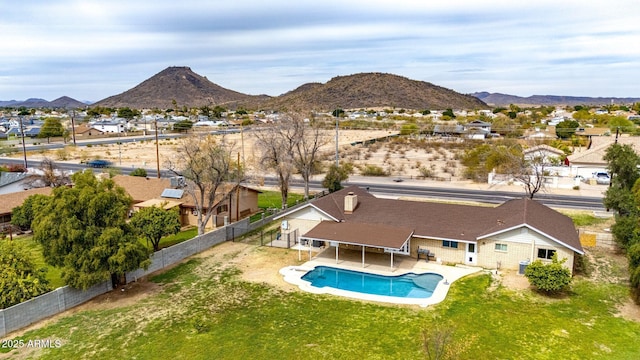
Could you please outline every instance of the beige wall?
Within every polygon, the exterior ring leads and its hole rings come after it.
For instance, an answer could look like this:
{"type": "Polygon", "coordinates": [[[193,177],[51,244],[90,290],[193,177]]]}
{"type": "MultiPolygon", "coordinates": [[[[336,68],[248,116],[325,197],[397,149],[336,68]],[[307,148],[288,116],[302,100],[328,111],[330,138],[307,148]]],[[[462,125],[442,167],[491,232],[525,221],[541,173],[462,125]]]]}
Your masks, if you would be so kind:
{"type": "Polygon", "coordinates": [[[417,257],[417,251],[418,247],[430,249],[428,250],[435,254],[436,259],[441,259],[445,263],[464,263],[466,244],[459,242],[458,249],[448,248],[442,247],[442,240],[418,238],[411,238],[411,247],[410,252],[412,257],[417,257]]]}
{"type": "MultiPolygon", "coordinates": [[[[237,212],[240,215],[240,219],[255,213],[258,211],[258,193],[255,191],[240,188],[239,200],[240,206],[238,211],[236,212],[236,194],[234,191],[231,197],[231,206],[229,206],[229,194],[217,205],[220,206],[227,205],[227,208],[232,210],[230,211],[222,211],[221,213],[217,213],[217,207],[213,209],[214,212],[216,225],[214,227],[214,217],[207,223],[206,228],[211,228],[224,225],[224,217],[228,216],[230,222],[237,221],[236,217],[237,212]]],[[[181,208],[181,218],[183,226],[191,225],[193,226],[197,226],[197,215],[193,215],[193,209],[189,208],[181,208]]]]}
{"type": "MultiPolygon", "coordinates": [[[[509,232],[501,234],[494,237],[480,240],[477,244],[477,266],[492,269],[497,268],[499,261],[501,269],[518,270],[521,261],[533,261],[537,260],[538,249],[542,248],[556,251],[560,260],[567,259],[563,265],[571,271],[573,268],[574,252],[567,248],[529,229],[516,229],[509,232]],[[496,250],[496,243],[507,244],[507,251],[496,250]]],[[[465,263],[466,249],[466,243],[458,242],[458,249],[442,247],[442,240],[418,238],[413,237],[411,241],[411,256],[417,258],[417,247],[427,248],[444,263],[465,263]]],[[[540,259],[545,263],[550,263],[552,260],[540,259]]]]}

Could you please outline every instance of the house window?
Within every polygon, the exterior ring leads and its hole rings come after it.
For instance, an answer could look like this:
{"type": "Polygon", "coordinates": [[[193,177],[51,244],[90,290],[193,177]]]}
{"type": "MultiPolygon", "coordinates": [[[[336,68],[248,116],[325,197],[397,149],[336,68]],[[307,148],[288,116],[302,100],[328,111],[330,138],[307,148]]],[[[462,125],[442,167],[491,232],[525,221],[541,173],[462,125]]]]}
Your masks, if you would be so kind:
{"type": "Polygon", "coordinates": [[[226,204],[224,204],[218,207],[217,208],[217,214],[221,214],[221,213],[229,211],[228,210],[228,205],[226,204]]]}
{"type": "Polygon", "coordinates": [[[495,251],[506,252],[507,252],[507,244],[497,243],[495,245],[495,251]]]}
{"type": "Polygon", "coordinates": [[[551,249],[547,249],[539,248],[538,251],[537,257],[541,259],[552,259],[553,256],[556,252],[556,250],[551,249]]]}
{"type": "Polygon", "coordinates": [[[442,244],[443,247],[455,248],[456,250],[458,247],[458,242],[454,241],[448,241],[444,240],[442,244]]]}

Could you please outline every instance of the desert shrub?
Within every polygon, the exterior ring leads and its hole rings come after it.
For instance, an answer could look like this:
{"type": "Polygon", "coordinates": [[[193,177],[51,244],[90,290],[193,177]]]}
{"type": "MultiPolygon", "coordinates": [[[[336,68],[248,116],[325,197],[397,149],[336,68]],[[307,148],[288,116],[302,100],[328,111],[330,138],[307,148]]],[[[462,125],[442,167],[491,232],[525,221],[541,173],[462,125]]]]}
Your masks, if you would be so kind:
{"type": "Polygon", "coordinates": [[[434,176],[434,172],[430,169],[427,168],[423,166],[418,169],[420,176],[427,178],[432,177],[434,176]]]}
{"type": "Polygon", "coordinates": [[[386,176],[388,175],[382,167],[375,165],[365,165],[361,172],[363,176],[386,176]]]}
{"type": "Polygon", "coordinates": [[[69,152],[64,148],[56,150],[55,154],[57,159],[61,161],[64,161],[69,159],[69,152]]]}

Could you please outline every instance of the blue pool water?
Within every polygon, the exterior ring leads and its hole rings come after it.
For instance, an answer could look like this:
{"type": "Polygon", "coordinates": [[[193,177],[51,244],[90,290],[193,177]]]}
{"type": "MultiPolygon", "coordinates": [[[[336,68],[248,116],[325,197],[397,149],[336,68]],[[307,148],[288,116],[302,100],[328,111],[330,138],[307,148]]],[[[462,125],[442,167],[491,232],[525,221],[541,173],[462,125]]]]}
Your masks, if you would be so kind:
{"type": "Polygon", "coordinates": [[[408,298],[429,298],[432,294],[437,285],[444,277],[435,273],[418,274],[410,273],[397,276],[386,276],[354,271],[322,266],[318,266],[313,270],[308,272],[301,278],[310,282],[312,286],[320,288],[325,287],[330,287],[338,289],[375,295],[379,295],[408,298]]]}

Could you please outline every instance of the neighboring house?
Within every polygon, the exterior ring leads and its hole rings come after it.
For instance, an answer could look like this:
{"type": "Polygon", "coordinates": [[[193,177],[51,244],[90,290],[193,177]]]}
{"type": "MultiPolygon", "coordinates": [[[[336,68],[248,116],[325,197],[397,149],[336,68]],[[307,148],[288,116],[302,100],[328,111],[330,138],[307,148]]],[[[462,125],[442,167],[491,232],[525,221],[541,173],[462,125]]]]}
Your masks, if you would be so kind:
{"type": "Polygon", "coordinates": [[[468,123],[464,125],[464,127],[467,132],[480,133],[488,134],[491,133],[491,128],[492,124],[488,122],[486,122],[479,120],[475,120],[473,121],[468,123]]]}
{"type": "Polygon", "coordinates": [[[552,164],[554,159],[561,160],[565,158],[565,153],[558,149],[552,147],[548,145],[542,145],[534,146],[523,151],[524,159],[528,161],[532,161],[538,159],[540,159],[543,164],[547,165],[552,164]]]}
{"type": "MultiPolygon", "coordinates": [[[[192,197],[184,189],[183,183],[176,179],[139,177],[124,175],[117,175],[113,179],[117,184],[125,189],[134,200],[133,210],[151,206],[162,206],[166,209],[179,207],[181,226],[193,225],[197,227],[197,211],[192,197]]],[[[259,211],[257,203],[260,191],[243,186],[226,185],[221,187],[212,208],[215,213],[207,227],[224,226],[226,217],[227,222],[233,222],[251,215],[259,211]]]]}
{"type": "Polygon", "coordinates": [[[121,122],[117,121],[100,121],[92,124],[91,127],[95,129],[99,130],[105,133],[123,133],[125,130],[125,124],[121,122]]]}
{"type": "Polygon", "coordinates": [[[335,248],[337,257],[340,249],[352,249],[362,251],[364,267],[365,252],[389,253],[392,263],[394,254],[418,258],[418,249],[427,250],[443,263],[458,263],[494,269],[518,269],[522,262],[539,260],[550,262],[553,254],[557,252],[559,259],[568,259],[563,265],[572,271],[575,254],[584,254],[577,232],[570,218],[535,201],[527,198],[510,200],[494,208],[486,207],[377,198],[359,187],[353,186],[321,198],[286,213],[276,218],[282,220],[282,231],[301,234],[298,239],[328,245],[335,248]]]}
{"type": "Polygon", "coordinates": [[[26,172],[4,172],[0,172],[0,194],[5,194],[15,192],[19,192],[31,187],[24,183],[30,175],[26,172]]]}
{"type": "MultiPolygon", "coordinates": [[[[571,176],[582,176],[585,178],[590,178],[594,172],[607,172],[607,163],[604,159],[607,149],[616,142],[615,137],[609,136],[604,136],[600,137],[592,137],[589,149],[576,149],[573,154],[567,157],[569,164],[571,176]]],[[[621,136],[617,140],[618,144],[632,146],[636,152],[640,151],[640,137],[634,136],[621,136]]]]}
{"type": "Polygon", "coordinates": [[[459,136],[465,133],[465,130],[463,126],[458,124],[438,124],[434,126],[434,130],[433,131],[434,135],[449,136],[459,136]]]}
{"type": "Polygon", "coordinates": [[[101,130],[92,127],[84,123],[76,127],[75,132],[76,136],[92,136],[103,135],[105,132],[101,130]]]}
{"type": "Polygon", "coordinates": [[[37,188],[15,192],[3,194],[0,195],[0,227],[5,228],[10,222],[13,209],[18,206],[21,206],[27,197],[37,194],[47,195],[51,195],[53,188],[49,187],[44,187],[42,188],[37,188]]]}

